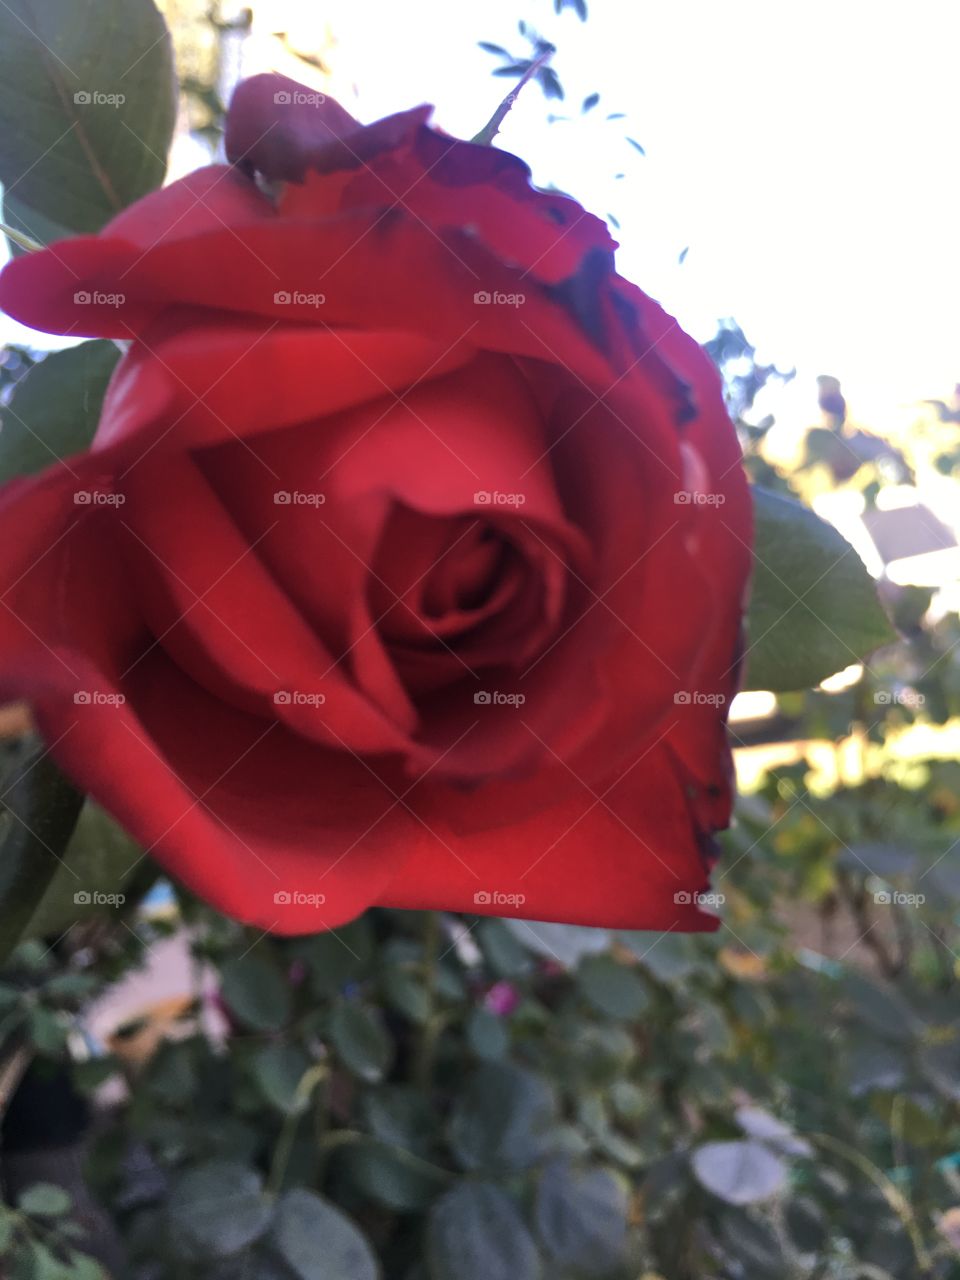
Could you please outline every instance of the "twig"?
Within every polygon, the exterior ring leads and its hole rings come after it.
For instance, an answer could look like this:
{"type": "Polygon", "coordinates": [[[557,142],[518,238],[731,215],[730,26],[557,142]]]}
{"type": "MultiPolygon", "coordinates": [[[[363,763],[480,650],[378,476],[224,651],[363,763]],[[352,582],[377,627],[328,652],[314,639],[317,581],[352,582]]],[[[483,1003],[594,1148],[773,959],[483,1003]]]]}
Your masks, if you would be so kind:
{"type": "Polygon", "coordinates": [[[552,46],[543,50],[530,64],[515,87],[502,101],[488,122],[471,140],[474,144],[490,146],[497,135],[502,124],[524,86],[547,64],[555,51],[552,46]]]}

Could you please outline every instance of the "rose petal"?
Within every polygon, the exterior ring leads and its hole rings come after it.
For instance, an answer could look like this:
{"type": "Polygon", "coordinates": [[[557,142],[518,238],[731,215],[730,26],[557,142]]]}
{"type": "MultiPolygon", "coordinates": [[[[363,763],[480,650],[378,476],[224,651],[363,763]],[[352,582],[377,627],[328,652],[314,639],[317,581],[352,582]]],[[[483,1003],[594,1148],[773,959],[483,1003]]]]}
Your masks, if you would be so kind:
{"type": "MultiPolygon", "coordinates": [[[[485,832],[466,834],[450,826],[450,816],[460,812],[435,793],[427,806],[425,783],[415,788],[410,798],[441,838],[443,843],[424,842],[381,894],[380,905],[421,909],[443,905],[443,909],[618,928],[699,931],[716,929],[717,921],[698,907],[695,896],[709,889],[704,859],[680,779],[666,750],[656,746],[612,785],[588,789],[567,773],[563,796],[553,808],[499,830],[494,840],[485,832]],[[494,895],[521,895],[521,901],[505,902],[494,895]]],[[[491,784],[475,794],[475,803],[495,807],[499,799],[499,784],[491,784]]]]}

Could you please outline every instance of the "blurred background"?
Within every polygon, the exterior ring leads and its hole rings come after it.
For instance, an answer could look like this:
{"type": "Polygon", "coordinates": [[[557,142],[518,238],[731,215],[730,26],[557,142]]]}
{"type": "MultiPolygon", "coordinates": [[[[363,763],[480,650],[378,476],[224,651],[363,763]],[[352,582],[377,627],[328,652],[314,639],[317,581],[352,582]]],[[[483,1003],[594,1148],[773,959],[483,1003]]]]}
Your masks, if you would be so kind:
{"type": "MultiPolygon", "coordinates": [[[[657,1280],[906,1280],[960,1277],[960,501],[956,72],[960,11],[950,6],[697,4],[626,8],[606,0],[450,5],[162,0],[175,44],[182,96],[171,178],[217,155],[224,105],[237,78],[274,68],[334,97],[365,122],[428,100],[441,129],[472,137],[547,45],[555,50],[509,113],[496,143],[524,157],[538,185],[559,187],[612,224],[621,273],[643,286],[706,345],[721,371],[752,479],[812,506],[857,547],[897,628],[897,641],[805,693],[742,693],[730,717],[742,796],[715,880],[723,923],[716,936],[694,938],[381,910],[316,939],[269,939],[227,921],[158,878],[106,816],[87,804],[66,862],[84,860],[86,903],[67,870],[59,874],[0,979],[0,1104],[3,1114],[0,1258],[11,1276],[347,1280],[657,1280]]],[[[6,399],[43,352],[62,345],[0,318],[0,393],[6,399]]],[[[30,725],[19,709],[0,710],[3,750],[15,765],[30,725]]]]}

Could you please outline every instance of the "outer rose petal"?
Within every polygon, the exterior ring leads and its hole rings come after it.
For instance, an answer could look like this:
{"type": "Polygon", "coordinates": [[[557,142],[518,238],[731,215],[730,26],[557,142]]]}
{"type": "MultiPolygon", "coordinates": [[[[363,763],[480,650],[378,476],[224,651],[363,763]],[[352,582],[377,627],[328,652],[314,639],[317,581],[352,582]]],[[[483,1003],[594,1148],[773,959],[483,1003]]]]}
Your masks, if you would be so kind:
{"type": "Polygon", "coordinates": [[[271,180],[292,181],[280,208],[286,217],[314,216],[343,208],[385,205],[406,210],[435,229],[470,227],[504,261],[519,265],[539,279],[559,282],[574,272],[587,251],[598,249],[611,253],[615,246],[604,223],[569,198],[531,188],[529,167],[508,152],[451,138],[425,126],[432,109],[424,106],[362,127],[330,98],[316,104],[317,95],[283,76],[267,73],[242,82],[236,90],[228,115],[225,143],[228,159],[271,180]]]}
{"type": "Polygon", "coordinates": [[[97,486],[102,460],[89,455],[33,479],[11,483],[0,495],[0,518],[14,535],[0,546],[0,650],[0,700],[27,698],[54,758],[76,782],[112,813],[157,861],[203,898],[233,917],[282,933],[302,933],[335,926],[363,911],[419,841],[434,839],[400,799],[408,783],[384,770],[383,779],[357,756],[312,745],[275,724],[251,717],[210,697],[180,673],[153,643],[132,600],[112,539],[110,512],[73,504],[75,491],[97,486]],[[274,893],[325,895],[322,907],[300,899],[277,905],[274,893]],[[78,693],[100,696],[85,703],[75,701],[78,693]]]}
{"type": "MultiPolygon", "coordinates": [[[[714,930],[719,922],[697,905],[697,895],[708,890],[708,877],[681,778],[669,754],[659,744],[614,782],[592,789],[583,786],[567,772],[563,784],[564,798],[552,807],[498,830],[492,839],[489,831],[466,833],[450,829],[448,812],[426,810],[431,829],[443,836],[443,842],[423,842],[378,899],[384,906],[429,907],[616,928],[698,931],[714,930]],[[496,900],[495,894],[523,896],[513,903],[496,900]]],[[[477,794],[483,804],[496,807],[500,790],[496,784],[477,794]]]]}
{"type": "Polygon", "coordinates": [[[224,142],[227,159],[248,171],[259,170],[268,180],[301,181],[309,169],[328,173],[339,168],[353,169],[383,150],[393,150],[415,125],[427,119],[432,108],[422,107],[381,120],[372,126],[363,126],[335,101],[277,73],[266,73],[247,78],[236,87],[228,112],[224,142]]]}
{"type": "Polygon", "coordinates": [[[680,723],[667,742],[697,786],[695,804],[703,831],[714,831],[729,825],[733,793],[733,770],[725,722],[739,682],[742,647],[742,611],[752,558],[753,523],[750,494],[742,466],[742,452],[735,433],[729,429],[719,375],[700,349],[658,306],[631,286],[620,281],[621,292],[642,308],[649,331],[660,338],[668,358],[691,384],[699,411],[683,432],[686,443],[699,461],[700,489],[713,500],[696,507],[699,518],[694,534],[698,560],[705,570],[716,605],[712,638],[690,676],[690,691],[720,699],[717,705],[704,700],[676,706],[680,723]]]}

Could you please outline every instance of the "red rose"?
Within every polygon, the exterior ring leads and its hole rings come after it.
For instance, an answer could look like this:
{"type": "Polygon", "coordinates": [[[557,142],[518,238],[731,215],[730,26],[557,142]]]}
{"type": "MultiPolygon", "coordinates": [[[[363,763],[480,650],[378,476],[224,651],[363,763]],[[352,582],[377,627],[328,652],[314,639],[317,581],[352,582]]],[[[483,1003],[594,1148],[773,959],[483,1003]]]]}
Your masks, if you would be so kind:
{"type": "Polygon", "coordinates": [[[239,86],[227,125],[228,166],[212,165],[136,203],[95,236],[73,238],[9,264],[0,281],[2,307],[25,323],[47,331],[133,340],[112,381],[92,449],[0,493],[0,694],[28,700],[56,759],[174,875],[227,914],[284,933],[334,926],[372,905],[460,910],[645,929],[713,928],[696,897],[708,887],[713,832],[729,820],[730,768],[723,719],[735,686],[752,521],[737,441],[710,361],[657,305],[614,273],[607,227],[569,199],[532,190],[525,165],[509,154],[452,139],[428,128],[426,107],[362,127],[336,105],[279,76],[259,76],[239,86]]]}

